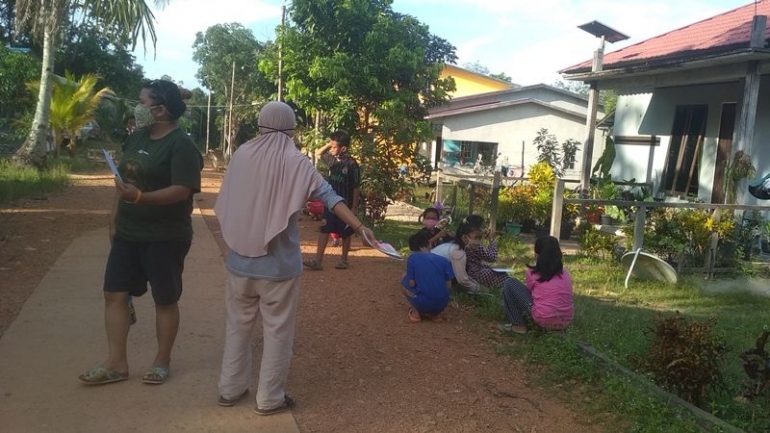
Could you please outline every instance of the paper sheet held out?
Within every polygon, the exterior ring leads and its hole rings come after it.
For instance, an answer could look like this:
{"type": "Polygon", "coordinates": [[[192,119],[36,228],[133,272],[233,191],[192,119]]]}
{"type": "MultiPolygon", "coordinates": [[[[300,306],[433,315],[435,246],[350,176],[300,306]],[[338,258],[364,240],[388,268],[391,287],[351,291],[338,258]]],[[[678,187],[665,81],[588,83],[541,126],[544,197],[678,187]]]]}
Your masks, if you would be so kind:
{"type": "Polygon", "coordinates": [[[387,243],[369,239],[365,232],[362,232],[362,235],[366,243],[372,245],[376,249],[382,253],[390,257],[395,259],[402,260],[403,258],[393,246],[387,243]]]}
{"type": "Polygon", "coordinates": [[[106,149],[102,149],[104,154],[104,156],[111,170],[114,174],[118,180],[122,182],[122,178],[116,165],[108,151],[106,149]]]}

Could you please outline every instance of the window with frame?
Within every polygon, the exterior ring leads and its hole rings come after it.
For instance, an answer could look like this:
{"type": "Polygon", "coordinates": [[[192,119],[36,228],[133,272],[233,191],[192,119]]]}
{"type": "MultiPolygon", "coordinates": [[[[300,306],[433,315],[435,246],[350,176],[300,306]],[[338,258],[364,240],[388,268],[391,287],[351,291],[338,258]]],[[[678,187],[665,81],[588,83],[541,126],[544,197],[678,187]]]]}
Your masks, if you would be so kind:
{"type": "Polygon", "coordinates": [[[663,174],[663,189],[667,194],[686,195],[697,195],[699,186],[699,164],[701,149],[704,138],[707,116],[707,105],[683,105],[676,107],[670,142],[663,174]]]}
{"type": "Polygon", "coordinates": [[[465,163],[473,163],[475,156],[475,147],[473,143],[474,142],[462,141],[461,144],[460,156],[465,163]]]}

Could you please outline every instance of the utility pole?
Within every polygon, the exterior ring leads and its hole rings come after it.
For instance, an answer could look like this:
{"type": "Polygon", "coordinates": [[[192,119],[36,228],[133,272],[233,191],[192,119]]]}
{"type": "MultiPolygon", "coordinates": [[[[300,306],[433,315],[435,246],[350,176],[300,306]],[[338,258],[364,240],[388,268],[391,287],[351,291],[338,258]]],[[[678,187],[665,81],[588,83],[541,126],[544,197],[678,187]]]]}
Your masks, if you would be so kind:
{"type": "Polygon", "coordinates": [[[230,92],[230,96],[228,122],[227,134],[228,142],[226,156],[227,160],[232,154],[233,141],[232,132],[232,127],[233,123],[232,119],[233,115],[234,93],[235,67],[235,60],[233,60],[232,67],[232,74],[230,92]]]}
{"type": "MultiPolygon", "coordinates": [[[[599,97],[599,86],[595,79],[589,81],[590,86],[586,118],[586,137],[584,142],[582,168],[581,173],[581,198],[587,198],[590,186],[594,140],[595,139],[596,119],[598,109],[599,97]]],[[[591,74],[593,75],[602,71],[605,42],[613,43],[625,40],[630,37],[597,21],[593,21],[577,27],[599,39],[599,48],[595,51],[592,63],[591,74]]]]}
{"type": "Polygon", "coordinates": [[[211,99],[211,91],[209,91],[208,94],[208,100],[206,120],[207,120],[206,125],[206,140],[205,151],[207,155],[209,151],[210,139],[210,121],[211,99]]]}
{"type": "Polygon", "coordinates": [[[285,24],[286,11],[285,4],[281,8],[282,13],[281,14],[281,33],[278,46],[278,101],[283,101],[283,71],[282,48],[282,42],[283,32],[285,24]]]}

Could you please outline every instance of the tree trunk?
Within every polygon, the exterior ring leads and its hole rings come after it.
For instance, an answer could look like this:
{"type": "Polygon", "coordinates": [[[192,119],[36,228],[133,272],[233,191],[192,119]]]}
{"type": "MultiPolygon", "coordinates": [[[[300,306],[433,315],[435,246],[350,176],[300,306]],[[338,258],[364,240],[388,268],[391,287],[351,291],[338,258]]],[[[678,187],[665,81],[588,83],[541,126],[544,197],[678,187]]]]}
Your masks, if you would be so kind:
{"type": "Polygon", "coordinates": [[[27,165],[33,165],[40,168],[45,167],[45,160],[48,150],[47,146],[50,108],[52,95],[54,59],[55,46],[54,42],[55,36],[53,27],[46,25],[44,30],[42,67],[38,98],[33,122],[28,136],[22,147],[16,152],[15,159],[27,165]]]}

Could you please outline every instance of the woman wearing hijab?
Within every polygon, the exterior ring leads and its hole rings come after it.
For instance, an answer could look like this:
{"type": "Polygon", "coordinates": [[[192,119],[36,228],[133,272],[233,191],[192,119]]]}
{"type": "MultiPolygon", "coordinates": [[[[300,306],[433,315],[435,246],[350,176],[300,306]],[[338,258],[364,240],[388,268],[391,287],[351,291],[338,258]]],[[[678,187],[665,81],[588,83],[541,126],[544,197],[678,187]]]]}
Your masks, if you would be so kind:
{"type": "Polygon", "coordinates": [[[251,375],[252,352],[250,335],[255,322],[261,314],[263,330],[263,352],[254,412],[260,415],[270,415],[292,409],[294,402],[284,389],[292,353],[302,265],[299,239],[298,218],[309,199],[319,200],[359,234],[364,232],[369,239],[375,239],[374,234],[360,222],[312,165],[308,158],[298,151],[293,141],[295,115],[291,107],[281,102],[269,102],[261,111],[259,117],[259,136],[239,147],[230,161],[215,208],[228,249],[226,264],[229,273],[226,297],[227,320],[225,344],[219,386],[219,406],[232,406],[248,392],[251,375]]]}

